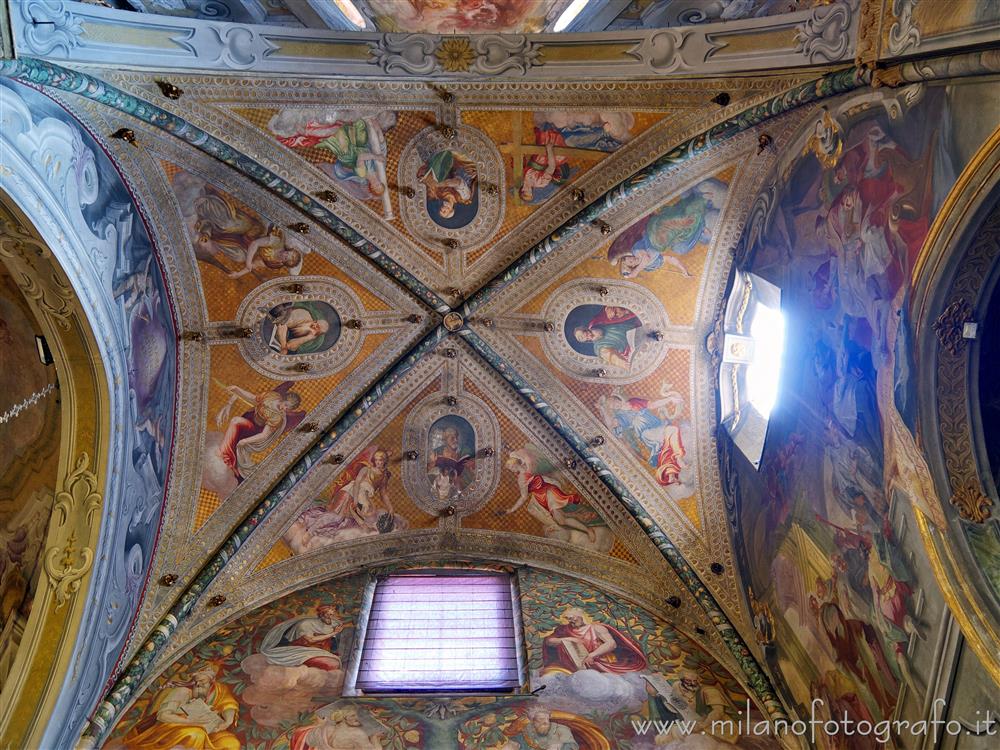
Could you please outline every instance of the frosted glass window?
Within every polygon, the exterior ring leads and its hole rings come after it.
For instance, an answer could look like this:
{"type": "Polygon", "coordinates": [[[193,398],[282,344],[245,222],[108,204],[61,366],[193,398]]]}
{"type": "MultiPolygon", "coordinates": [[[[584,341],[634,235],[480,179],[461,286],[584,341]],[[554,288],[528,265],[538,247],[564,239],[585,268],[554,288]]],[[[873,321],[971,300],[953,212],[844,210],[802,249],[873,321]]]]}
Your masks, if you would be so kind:
{"type": "Polygon", "coordinates": [[[511,577],[507,574],[405,574],[389,576],[377,583],[371,605],[355,687],[366,692],[466,691],[511,691],[519,686],[520,682],[511,577]]]}

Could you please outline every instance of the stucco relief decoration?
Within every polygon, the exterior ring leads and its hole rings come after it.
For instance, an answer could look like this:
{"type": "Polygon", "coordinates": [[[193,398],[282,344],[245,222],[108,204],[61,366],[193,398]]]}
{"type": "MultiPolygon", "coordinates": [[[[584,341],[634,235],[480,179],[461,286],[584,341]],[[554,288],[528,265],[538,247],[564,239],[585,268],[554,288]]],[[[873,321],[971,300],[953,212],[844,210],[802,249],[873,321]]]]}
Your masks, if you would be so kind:
{"type": "Polygon", "coordinates": [[[25,21],[24,39],[32,53],[42,55],[59,52],[68,56],[80,43],[79,39],[83,31],[83,24],[67,7],[67,3],[63,0],[29,0],[25,2],[12,4],[20,7],[21,14],[25,21]]]}
{"type": "Polygon", "coordinates": [[[805,54],[811,64],[841,60],[847,53],[851,45],[850,29],[852,18],[852,7],[846,3],[839,3],[829,5],[817,6],[807,20],[796,28],[796,51],[805,54]]]}
{"type": "Polygon", "coordinates": [[[252,367],[263,374],[289,380],[317,377],[337,371],[355,357],[364,340],[364,324],[360,316],[364,307],[353,291],[344,285],[327,277],[301,276],[294,285],[282,278],[274,279],[259,286],[242,302],[237,314],[238,323],[249,335],[238,342],[240,352],[252,367]],[[301,368],[299,363],[307,363],[309,368],[301,368]]]}
{"type": "Polygon", "coordinates": [[[631,383],[639,381],[650,373],[662,362],[668,348],[653,335],[663,331],[669,323],[666,313],[656,296],[644,287],[628,281],[601,280],[601,287],[586,279],[570,282],[556,290],[549,298],[542,312],[543,319],[553,323],[553,330],[543,334],[542,341],[547,356],[562,369],[580,379],[604,383],[631,383]]]}
{"type": "Polygon", "coordinates": [[[417,75],[427,75],[438,71],[439,63],[435,53],[439,38],[429,34],[413,34],[389,33],[381,36],[377,41],[369,42],[370,54],[376,64],[387,74],[407,73],[417,75]]]}
{"type": "Polygon", "coordinates": [[[664,29],[645,37],[639,44],[628,50],[627,54],[645,64],[653,73],[665,73],[692,70],[705,61],[717,50],[723,48],[723,44],[711,41],[703,32],[686,29],[664,29]]]}
{"type": "Polygon", "coordinates": [[[494,144],[478,129],[460,125],[452,133],[432,127],[425,129],[412,139],[404,149],[399,160],[398,184],[415,188],[412,197],[400,195],[400,212],[403,223],[414,236],[433,246],[450,246],[453,242],[464,251],[476,249],[490,239],[500,227],[505,209],[504,167],[502,159],[494,144]]]}
{"type": "Polygon", "coordinates": [[[914,20],[913,15],[917,0],[893,0],[891,12],[895,20],[889,29],[888,36],[888,49],[891,54],[898,55],[919,46],[921,39],[920,31],[914,20]]]}
{"type": "MultiPolygon", "coordinates": [[[[70,529],[57,542],[63,556],[46,559],[47,571],[68,598],[92,566],[93,576],[72,658],[78,668],[70,675],[54,712],[62,719],[42,746],[72,745],[83,717],[90,711],[118,659],[143,592],[158,534],[174,429],[177,338],[168,291],[138,207],[101,145],[53,100],[29,88],[0,80],[0,147],[5,169],[0,169],[0,187],[20,205],[59,258],[95,330],[112,397],[110,432],[115,471],[108,472],[103,491],[108,520],[101,528],[102,553],[87,561],[87,540],[82,524],[70,529]]],[[[58,320],[68,309],[66,282],[38,275],[28,294],[42,293],[43,308],[58,320]]]]}
{"type": "Polygon", "coordinates": [[[472,72],[480,74],[494,75],[510,72],[525,75],[532,66],[541,64],[540,58],[541,54],[540,46],[530,41],[523,35],[478,35],[474,37],[473,45],[477,58],[472,66],[472,72]]]}
{"type": "Polygon", "coordinates": [[[212,24],[197,26],[185,36],[174,38],[173,41],[209,64],[220,64],[236,70],[247,70],[280,48],[251,27],[234,24],[212,24]]]}
{"type": "Polygon", "coordinates": [[[82,453],[78,458],[73,471],[66,479],[63,487],[55,496],[54,511],[56,542],[49,547],[43,562],[45,572],[54,588],[54,596],[57,607],[62,607],[80,588],[82,579],[91,568],[93,561],[93,550],[78,544],[76,529],[71,527],[80,518],[84,516],[88,525],[93,523],[94,515],[101,506],[102,498],[97,491],[98,483],[96,475],[90,470],[90,460],[88,454],[82,453]]]}
{"type": "Polygon", "coordinates": [[[449,401],[437,396],[431,397],[411,412],[404,424],[402,480],[407,493],[419,508],[433,515],[439,515],[451,506],[459,516],[474,513],[491,498],[499,482],[500,426],[494,414],[481,400],[462,392],[449,401]]]}

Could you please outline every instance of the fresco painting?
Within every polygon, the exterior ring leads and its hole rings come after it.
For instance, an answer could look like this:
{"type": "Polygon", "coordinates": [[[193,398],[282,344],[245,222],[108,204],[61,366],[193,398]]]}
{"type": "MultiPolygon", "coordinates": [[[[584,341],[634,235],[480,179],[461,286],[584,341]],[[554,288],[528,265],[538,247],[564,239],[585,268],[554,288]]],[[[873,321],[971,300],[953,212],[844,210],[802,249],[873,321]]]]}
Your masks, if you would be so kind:
{"type": "Polygon", "coordinates": [[[166,669],[124,715],[106,746],[113,750],[161,750],[166,747],[268,750],[329,750],[333,748],[404,750],[455,748],[462,750],[646,750],[687,747],[690,740],[677,734],[640,736],[637,723],[683,717],[691,721],[701,749],[777,747],[768,739],[710,734],[712,718],[736,717],[747,709],[746,695],[732,676],[687,637],[636,606],[614,598],[587,584],[554,573],[523,569],[519,572],[530,688],[546,685],[538,696],[423,698],[416,696],[343,698],[343,670],[354,646],[356,620],[368,575],[355,575],[301,590],[228,622],[166,669]]]}
{"type": "MultiPolygon", "coordinates": [[[[108,328],[99,334],[120,352],[121,379],[113,385],[120,410],[110,416],[119,425],[113,445],[119,459],[104,491],[103,506],[108,518],[116,519],[102,529],[102,553],[94,563],[92,586],[72,659],[81,668],[70,676],[55,710],[63,719],[61,731],[74,734],[100,692],[120,654],[143,592],[159,531],[174,428],[176,372],[176,333],[166,285],[139,207],[103,148],[57,103],[35,90],[6,80],[0,83],[0,110],[5,118],[0,137],[3,152],[21,157],[24,172],[16,179],[34,181],[59,199],[49,214],[41,213],[38,224],[56,222],[79,241],[80,276],[72,280],[108,301],[108,328]],[[93,604],[113,600],[117,607],[100,608],[93,604]]],[[[45,533],[35,518],[29,537],[45,533]]],[[[22,575],[30,569],[30,559],[21,557],[22,575]]],[[[18,167],[0,176],[0,182],[22,169],[18,167]]],[[[16,548],[28,540],[15,538],[16,548]]],[[[75,741],[64,736],[59,745],[75,741]]],[[[19,190],[14,180],[12,196],[19,190]]],[[[31,205],[29,216],[39,207],[31,205]]]]}
{"type": "Polygon", "coordinates": [[[497,513],[507,516],[513,515],[523,506],[530,515],[542,525],[544,537],[566,542],[582,548],[608,553],[614,541],[611,531],[603,519],[589,504],[584,501],[555,464],[547,458],[539,448],[529,443],[517,449],[510,451],[505,463],[506,469],[516,477],[519,494],[517,501],[510,507],[497,513]]]}
{"type": "Polygon", "coordinates": [[[705,23],[715,23],[767,17],[806,9],[822,0],[692,0],[686,2],[675,0],[632,0],[608,27],[608,30],[672,27],[705,23]]]}
{"type": "Polygon", "coordinates": [[[434,421],[429,431],[427,448],[428,462],[427,470],[429,483],[437,500],[444,502],[465,489],[475,481],[476,473],[475,461],[476,451],[476,436],[472,425],[463,417],[456,415],[446,415],[434,421]]]}
{"type": "Polygon", "coordinates": [[[269,221],[224,190],[172,164],[164,162],[163,166],[175,195],[204,284],[213,289],[213,294],[207,295],[206,301],[210,319],[231,320],[239,303],[257,285],[269,279],[286,275],[300,275],[310,256],[308,248],[291,232],[269,221]]]}
{"type": "Polygon", "coordinates": [[[389,154],[387,134],[397,125],[397,114],[384,109],[376,114],[350,110],[335,110],[291,107],[276,111],[266,123],[267,130],[280,142],[314,163],[352,197],[364,201],[373,201],[380,206],[384,218],[390,221],[394,217],[385,165],[389,154]]]}
{"type": "Polygon", "coordinates": [[[906,28],[914,27],[918,32],[917,39],[922,41],[935,37],[980,28],[987,28],[1000,24],[1000,5],[994,2],[984,2],[980,0],[954,0],[948,3],[927,3],[911,2],[903,5],[898,13],[906,28]]]}
{"type": "Polygon", "coordinates": [[[920,620],[922,593],[915,586],[912,565],[890,521],[894,503],[912,503],[917,512],[929,514],[917,477],[926,471],[914,439],[914,388],[908,305],[910,272],[934,215],[960,169],[950,132],[951,110],[945,90],[921,89],[906,117],[890,119],[877,100],[857,105],[838,119],[822,113],[802,153],[786,170],[773,221],[752,251],[752,270],[782,287],[782,309],[789,324],[783,374],[784,401],[772,415],[761,475],[746,472],[741,517],[760,641],[773,668],[783,671],[802,706],[815,696],[856,720],[890,717],[902,686],[922,697],[924,686],[905,655],[911,640],[927,638],[929,624],[920,620]],[[794,680],[797,671],[810,676],[808,684],[794,680]]]}
{"type": "Polygon", "coordinates": [[[327,351],[335,345],[340,335],[341,321],[338,312],[328,303],[321,301],[298,301],[279,304],[269,310],[260,322],[260,332],[261,340],[267,343],[270,350],[280,355],[300,355],[327,351]]]}
{"type": "Polygon", "coordinates": [[[595,152],[612,153],[632,139],[636,130],[636,116],[628,112],[599,111],[595,112],[545,111],[534,113],[531,143],[534,147],[522,145],[517,150],[520,163],[515,166],[521,171],[516,194],[525,204],[543,203],[580,171],[582,165],[594,161],[595,152]]]}
{"type": "Polygon", "coordinates": [[[727,184],[715,178],[708,178],[634,224],[617,237],[608,250],[607,259],[622,277],[631,279],[658,271],[671,272],[690,278],[693,274],[683,261],[683,257],[700,244],[709,244],[727,195],[727,184]]]}
{"type": "Polygon", "coordinates": [[[19,644],[16,635],[25,625],[32,606],[54,499],[58,469],[61,422],[57,392],[53,392],[56,376],[54,367],[46,367],[39,361],[33,336],[40,330],[25,297],[5,265],[0,262],[0,371],[4,372],[5,386],[0,414],[38,393],[46,393],[38,403],[22,411],[0,425],[0,682],[4,681],[19,644]]]}
{"type": "Polygon", "coordinates": [[[592,357],[607,365],[625,370],[630,370],[633,355],[644,343],[642,336],[643,323],[634,312],[625,307],[588,304],[576,307],[569,313],[564,324],[566,338],[572,348],[585,356],[592,357]]]}
{"type": "Polygon", "coordinates": [[[556,0],[366,0],[379,30],[391,32],[412,32],[445,34],[460,33],[506,33],[513,32],[528,33],[542,31],[552,7],[557,4],[556,0]]]}
{"type": "Polygon", "coordinates": [[[542,447],[545,443],[544,437],[530,434],[514,423],[502,405],[478,388],[472,380],[467,378],[464,387],[477,397],[489,402],[499,421],[501,432],[501,470],[498,486],[480,509],[461,518],[462,528],[489,530],[506,534],[527,534],[569,544],[578,549],[608,555],[635,565],[635,560],[621,540],[617,538],[594,504],[576,485],[571,471],[542,447]]]}
{"type": "Polygon", "coordinates": [[[646,396],[631,396],[624,388],[616,388],[598,398],[597,405],[602,420],[615,436],[624,441],[634,453],[643,458],[652,469],[657,483],[664,487],[680,487],[691,481],[684,434],[690,434],[691,425],[681,419],[685,404],[685,398],[671,383],[664,381],[653,398],[646,396]]]}
{"type": "Polygon", "coordinates": [[[206,439],[206,464],[203,485],[225,496],[230,494],[223,489],[231,482],[215,480],[218,462],[224,464],[235,483],[242,483],[257,463],[256,455],[273,447],[287,431],[294,429],[305,418],[305,411],[300,408],[303,399],[292,381],[285,381],[268,390],[255,393],[235,384],[215,383],[229,396],[224,407],[215,415],[215,425],[222,433],[209,434],[206,439]]]}
{"type": "Polygon", "coordinates": [[[340,542],[401,530],[408,527],[407,520],[395,512],[391,497],[390,480],[392,476],[389,451],[374,443],[359,454],[326,490],[324,497],[316,498],[310,506],[301,512],[285,533],[283,538],[294,554],[302,554],[340,542]]]}
{"type": "Polygon", "coordinates": [[[478,172],[475,162],[457,150],[445,149],[421,154],[423,162],[417,173],[417,179],[422,184],[427,212],[431,219],[442,228],[455,229],[464,227],[474,220],[478,212],[479,204],[478,172]]]}

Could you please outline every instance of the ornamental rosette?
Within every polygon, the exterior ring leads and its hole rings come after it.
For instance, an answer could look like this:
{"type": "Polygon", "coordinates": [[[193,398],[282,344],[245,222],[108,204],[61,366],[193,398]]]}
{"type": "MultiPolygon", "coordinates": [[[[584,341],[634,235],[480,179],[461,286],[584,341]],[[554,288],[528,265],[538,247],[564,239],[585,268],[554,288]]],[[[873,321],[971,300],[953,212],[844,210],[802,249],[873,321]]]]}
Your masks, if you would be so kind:
{"type": "Polygon", "coordinates": [[[451,37],[442,40],[435,52],[435,55],[445,72],[467,72],[477,56],[466,37],[451,37]]]}

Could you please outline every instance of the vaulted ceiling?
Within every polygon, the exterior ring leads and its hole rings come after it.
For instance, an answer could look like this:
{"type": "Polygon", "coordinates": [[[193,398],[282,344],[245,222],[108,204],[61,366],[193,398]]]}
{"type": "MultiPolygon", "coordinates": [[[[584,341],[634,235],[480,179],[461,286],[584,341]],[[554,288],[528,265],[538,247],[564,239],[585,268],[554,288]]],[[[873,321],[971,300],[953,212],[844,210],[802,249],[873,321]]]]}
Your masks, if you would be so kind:
{"type": "MultiPolygon", "coordinates": [[[[79,73],[28,60],[8,65],[21,80],[40,84],[107,148],[140,206],[161,267],[180,343],[176,411],[144,426],[153,437],[174,425],[168,491],[146,588],[119,669],[127,665],[127,694],[228,619],[325,578],[384,562],[464,557],[530,564],[593,580],[659,613],[713,654],[768,711],[782,710],[773,689],[746,645],[755,633],[732,544],[733,510],[726,506],[717,457],[717,368],[710,340],[756,196],[805,125],[821,116],[819,99],[870,81],[870,69],[854,68],[831,73],[802,68],[744,77],[572,82],[479,80],[465,75],[471,61],[492,54],[444,38],[432,56],[458,77],[431,80],[282,77],[215,72],[132,72],[78,63],[79,73]],[[466,68],[447,68],[452,53],[466,68]]],[[[567,3],[524,1],[509,19],[446,16],[442,7],[368,1],[362,9],[377,30],[429,32],[546,32],[567,3]]],[[[613,30],[677,25],[663,4],[639,1],[591,20],[613,30]]],[[[761,3],[714,3],[708,22],[763,17],[789,9],[761,3]]],[[[268,22],[317,28],[319,20],[272,1],[268,22]]],[[[128,2],[150,12],[156,2],[128,2]]]]}

